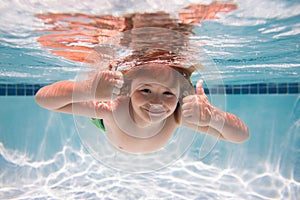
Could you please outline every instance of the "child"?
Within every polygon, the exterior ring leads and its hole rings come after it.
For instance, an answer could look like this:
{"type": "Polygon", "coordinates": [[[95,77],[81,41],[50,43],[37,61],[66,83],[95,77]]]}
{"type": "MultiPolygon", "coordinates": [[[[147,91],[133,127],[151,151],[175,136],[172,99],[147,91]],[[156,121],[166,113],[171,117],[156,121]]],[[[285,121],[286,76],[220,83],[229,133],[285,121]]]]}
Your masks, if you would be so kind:
{"type": "Polygon", "coordinates": [[[175,19],[171,18],[169,14],[162,12],[138,14],[133,14],[122,17],[105,16],[101,17],[84,15],[54,14],[36,15],[41,19],[46,19],[51,24],[59,24],[47,32],[55,32],[40,37],[38,41],[44,46],[52,49],[51,51],[57,55],[76,61],[94,63],[87,58],[93,49],[89,47],[100,43],[106,38],[111,37],[120,32],[124,32],[124,36],[120,41],[121,45],[133,49],[132,55],[121,61],[120,65],[134,61],[135,65],[125,70],[120,70],[113,66],[104,70],[97,71],[89,80],[79,82],[61,81],[41,88],[35,96],[37,103],[41,106],[54,111],[85,116],[91,118],[93,123],[103,130],[112,144],[118,148],[128,152],[138,153],[151,152],[162,148],[169,140],[179,125],[204,133],[210,134],[232,142],[243,142],[250,136],[247,126],[238,118],[232,114],[220,110],[211,105],[202,87],[202,81],[198,81],[196,88],[196,94],[189,78],[194,70],[193,67],[186,68],[180,65],[180,59],[177,54],[173,55],[168,52],[185,46],[186,40],[174,32],[159,32],[157,37],[153,37],[155,33],[146,32],[151,29],[136,29],[146,27],[159,27],[180,32],[183,36],[192,34],[192,27],[189,23],[199,23],[203,20],[216,18],[217,12],[229,12],[236,9],[236,5],[213,3],[207,5],[193,5],[186,8],[187,10],[178,14],[182,24],[175,19]],[[74,30],[82,30],[80,37],[72,38],[74,30]],[[59,22],[70,25],[62,28],[59,22]],[[74,22],[73,17],[84,20],[74,22]],[[125,30],[134,30],[128,35],[125,30]],[[79,45],[87,43],[91,44],[83,47],[79,45]],[[163,52],[153,48],[164,48],[163,52]],[[93,19],[93,23],[85,19],[93,19]],[[153,38],[158,38],[156,43],[153,38]]]}
{"type": "Polygon", "coordinates": [[[207,98],[202,87],[202,81],[198,81],[195,95],[189,79],[194,68],[185,68],[162,63],[148,62],[121,73],[118,71],[110,71],[106,70],[98,72],[95,76],[88,80],[81,82],[61,81],[44,87],[39,90],[35,97],[36,100],[39,105],[50,110],[60,112],[85,116],[91,118],[98,119],[110,142],[118,148],[127,152],[138,153],[152,152],[161,148],[166,144],[175,131],[178,126],[184,126],[200,132],[216,136],[228,141],[235,142],[244,142],[249,136],[249,132],[247,126],[238,118],[232,114],[220,110],[211,105],[207,98]]]}

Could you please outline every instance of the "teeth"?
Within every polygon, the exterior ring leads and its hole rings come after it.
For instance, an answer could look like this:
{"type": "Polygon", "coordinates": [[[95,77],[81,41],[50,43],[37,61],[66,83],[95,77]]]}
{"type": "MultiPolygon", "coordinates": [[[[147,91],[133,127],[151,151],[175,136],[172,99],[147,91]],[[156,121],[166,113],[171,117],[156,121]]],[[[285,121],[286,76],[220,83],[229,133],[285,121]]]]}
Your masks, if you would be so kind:
{"type": "Polygon", "coordinates": [[[151,104],[150,107],[150,109],[159,110],[164,110],[163,106],[161,105],[151,104]]]}
{"type": "Polygon", "coordinates": [[[149,110],[150,115],[151,114],[153,114],[156,115],[154,114],[160,115],[166,113],[166,111],[164,110],[149,110]]]}
{"type": "Polygon", "coordinates": [[[149,112],[154,113],[164,113],[165,111],[165,110],[162,105],[151,105],[149,109],[149,112]]]}
{"type": "Polygon", "coordinates": [[[149,110],[150,113],[157,114],[165,113],[165,111],[163,110],[149,110]]]}
{"type": "Polygon", "coordinates": [[[164,106],[160,105],[152,104],[149,106],[152,108],[162,108],[164,106]]]}
{"type": "Polygon", "coordinates": [[[151,105],[147,107],[144,109],[148,111],[147,112],[151,115],[162,115],[166,113],[167,112],[165,108],[161,105],[149,104],[151,105]]]}

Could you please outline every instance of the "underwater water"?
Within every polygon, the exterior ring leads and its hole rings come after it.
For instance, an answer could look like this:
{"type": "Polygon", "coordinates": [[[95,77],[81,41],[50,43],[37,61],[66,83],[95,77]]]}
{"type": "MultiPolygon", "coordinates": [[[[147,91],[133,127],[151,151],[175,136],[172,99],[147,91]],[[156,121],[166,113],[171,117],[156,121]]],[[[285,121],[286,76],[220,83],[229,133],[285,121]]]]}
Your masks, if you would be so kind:
{"type": "MultiPolygon", "coordinates": [[[[114,169],[100,162],[88,152],[79,137],[73,116],[51,112],[41,108],[34,102],[33,93],[42,85],[65,79],[74,79],[83,64],[56,56],[50,53],[37,42],[41,30],[47,26],[35,18],[33,14],[50,12],[65,13],[72,12],[92,14],[112,14],[119,15],[125,13],[164,10],[173,13],[184,6],[197,2],[192,0],[163,2],[154,0],[140,1],[96,1],[88,3],[68,0],[63,3],[44,1],[31,1],[1,1],[0,6],[0,123],[0,199],[293,199],[300,199],[300,98],[300,52],[299,48],[300,34],[300,3],[296,1],[236,1],[238,9],[215,20],[204,21],[195,28],[193,39],[200,42],[204,51],[213,60],[217,67],[205,75],[206,81],[212,80],[217,76],[221,77],[222,81],[226,86],[226,94],[210,91],[210,98],[226,97],[222,105],[217,105],[238,116],[249,126],[251,136],[247,142],[240,144],[229,143],[219,140],[205,157],[200,156],[200,148],[206,138],[202,135],[198,135],[184,155],[164,168],[145,173],[130,173],[114,169]]],[[[194,81],[199,77],[195,76],[194,81]]]]}

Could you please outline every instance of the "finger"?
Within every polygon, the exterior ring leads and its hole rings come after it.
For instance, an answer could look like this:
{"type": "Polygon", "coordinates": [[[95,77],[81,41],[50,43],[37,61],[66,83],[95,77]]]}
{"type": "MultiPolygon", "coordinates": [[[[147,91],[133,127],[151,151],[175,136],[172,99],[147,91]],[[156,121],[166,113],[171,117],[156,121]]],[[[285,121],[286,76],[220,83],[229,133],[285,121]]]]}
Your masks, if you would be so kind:
{"type": "Polygon", "coordinates": [[[197,124],[192,117],[184,117],[184,121],[189,124],[196,125],[197,125],[197,124]]]}
{"type": "Polygon", "coordinates": [[[187,118],[188,117],[192,117],[193,115],[193,114],[192,110],[183,110],[182,113],[183,117],[187,118]]]}
{"type": "Polygon", "coordinates": [[[184,103],[181,107],[182,112],[183,110],[187,110],[191,108],[191,105],[188,103],[184,103]]]}
{"type": "Polygon", "coordinates": [[[124,81],[122,80],[114,80],[112,81],[115,87],[119,88],[119,89],[123,87],[124,81]]]}
{"type": "Polygon", "coordinates": [[[192,104],[189,102],[185,103],[184,103],[181,108],[183,110],[188,110],[192,108],[192,104]]]}
{"type": "Polygon", "coordinates": [[[194,95],[189,95],[185,97],[182,99],[183,104],[184,103],[187,103],[192,101],[195,97],[194,95]]]}
{"type": "Polygon", "coordinates": [[[196,85],[196,94],[198,95],[202,95],[206,93],[204,93],[203,84],[203,80],[199,80],[196,85]]]}
{"type": "Polygon", "coordinates": [[[107,83],[110,83],[108,85],[114,86],[115,88],[115,86],[120,87],[122,87],[124,83],[124,81],[122,80],[111,78],[108,80],[107,79],[107,83]]]}
{"type": "Polygon", "coordinates": [[[104,70],[106,71],[102,71],[98,74],[100,74],[104,77],[106,77],[112,79],[121,79],[119,80],[123,79],[123,74],[121,72],[117,71],[112,71],[104,70]]]}
{"type": "Polygon", "coordinates": [[[123,74],[119,71],[117,71],[114,73],[115,77],[116,78],[122,80],[123,80],[123,74]]]}

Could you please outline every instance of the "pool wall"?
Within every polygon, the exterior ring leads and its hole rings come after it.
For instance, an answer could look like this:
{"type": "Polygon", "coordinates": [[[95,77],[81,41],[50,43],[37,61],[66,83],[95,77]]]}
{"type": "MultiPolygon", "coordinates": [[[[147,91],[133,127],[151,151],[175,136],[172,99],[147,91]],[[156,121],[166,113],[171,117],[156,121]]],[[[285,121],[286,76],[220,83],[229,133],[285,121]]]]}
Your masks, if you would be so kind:
{"type": "MultiPolygon", "coordinates": [[[[293,85],[293,89],[287,88],[284,94],[282,89],[276,88],[277,94],[270,94],[226,95],[226,111],[236,114],[249,126],[251,134],[250,138],[247,142],[240,144],[234,144],[226,142],[220,140],[210,153],[203,159],[199,159],[199,148],[205,136],[200,135],[184,157],[173,165],[154,173],[168,173],[175,177],[183,177],[186,170],[192,171],[194,179],[188,184],[199,184],[198,190],[204,189],[202,195],[195,190],[185,191],[181,195],[187,198],[199,198],[211,195],[216,198],[222,198],[227,196],[245,199],[300,199],[300,159],[299,155],[300,143],[300,127],[299,122],[300,109],[299,88],[295,89],[295,84],[286,84],[287,86],[293,85]],[[212,168],[216,171],[208,173],[198,165],[212,168]],[[171,172],[174,166],[179,166],[179,172],[171,172]],[[213,184],[206,187],[204,180],[213,184]],[[206,188],[214,190],[216,196],[212,195],[212,191],[206,188]],[[190,167],[192,162],[196,166],[190,167]]],[[[72,115],[63,114],[51,112],[41,108],[35,103],[32,94],[26,96],[26,88],[21,94],[17,88],[13,97],[7,88],[5,94],[0,97],[0,118],[1,122],[0,131],[1,150],[0,165],[1,172],[0,181],[0,198],[11,197],[15,198],[24,196],[27,187],[34,185],[37,178],[45,180],[43,187],[48,188],[52,195],[57,193],[61,194],[69,189],[65,185],[64,178],[59,172],[63,171],[64,176],[73,176],[66,166],[74,165],[72,169],[82,168],[86,174],[93,170],[89,167],[91,161],[100,169],[105,169],[105,166],[89,157],[82,145],[76,131],[72,115]],[[49,186],[49,176],[56,180],[56,185],[49,186]],[[13,186],[18,192],[10,191],[13,186]],[[62,187],[59,193],[56,187],[62,187]],[[53,178],[58,173],[57,177],[53,178]]],[[[152,177],[152,193],[160,187],[172,187],[156,184],[165,179],[161,178],[156,178],[146,174],[143,178],[152,177]]],[[[115,181],[119,183],[124,176],[111,170],[110,176],[115,176],[115,181]]],[[[142,185],[141,191],[137,189],[132,192],[137,195],[142,195],[142,191],[148,188],[142,185]]],[[[109,191],[110,195],[126,195],[119,191],[109,191]]],[[[97,175],[105,180],[105,172],[101,172],[97,175]]],[[[177,194],[177,188],[167,188],[177,194]]],[[[150,197],[161,197],[154,194],[150,197]]],[[[139,180],[136,176],[131,179],[139,180]]],[[[120,189],[126,186],[121,184],[120,189]]],[[[102,184],[97,186],[102,189],[102,184]]],[[[80,197],[84,197],[84,191],[80,197]]],[[[148,193],[143,196],[149,197],[148,193]]],[[[256,91],[260,91],[259,87],[256,91]]]]}

